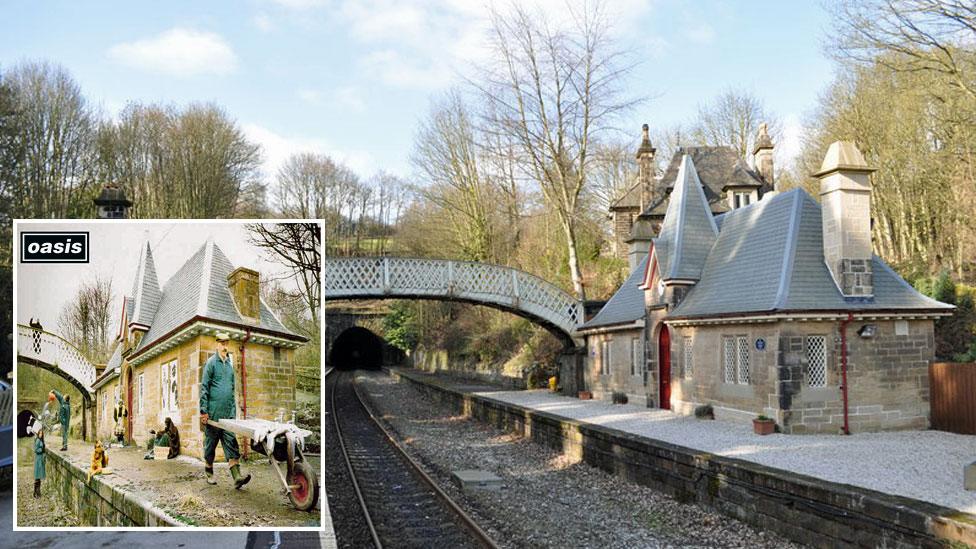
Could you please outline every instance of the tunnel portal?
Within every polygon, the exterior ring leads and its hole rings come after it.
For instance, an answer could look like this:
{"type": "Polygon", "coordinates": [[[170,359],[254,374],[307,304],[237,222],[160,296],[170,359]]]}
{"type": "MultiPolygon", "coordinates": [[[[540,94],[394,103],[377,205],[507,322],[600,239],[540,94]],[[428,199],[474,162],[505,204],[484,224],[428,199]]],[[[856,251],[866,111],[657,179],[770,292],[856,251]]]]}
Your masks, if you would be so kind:
{"type": "Polygon", "coordinates": [[[383,365],[384,349],[387,345],[384,340],[366,328],[355,326],[347,329],[340,334],[334,342],[330,351],[328,363],[340,370],[365,369],[379,369],[383,365]]]}
{"type": "Polygon", "coordinates": [[[17,437],[20,438],[31,436],[27,429],[30,420],[37,416],[30,410],[22,410],[17,417],[17,437]]]}

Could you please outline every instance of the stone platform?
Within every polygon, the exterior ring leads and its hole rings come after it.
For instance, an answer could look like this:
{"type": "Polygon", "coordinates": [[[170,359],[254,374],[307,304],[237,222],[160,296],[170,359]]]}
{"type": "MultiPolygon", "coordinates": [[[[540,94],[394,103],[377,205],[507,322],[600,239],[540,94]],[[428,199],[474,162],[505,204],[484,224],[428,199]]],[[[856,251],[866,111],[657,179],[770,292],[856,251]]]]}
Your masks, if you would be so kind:
{"type": "Polygon", "coordinates": [[[776,532],[800,542],[818,547],[944,547],[949,541],[976,546],[976,493],[963,491],[962,466],[930,461],[939,449],[953,460],[976,454],[976,438],[939,432],[875,433],[845,437],[837,435],[753,435],[749,426],[729,422],[698,420],[666,411],[577,399],[540,391],[511,391],[442,378],[410,369],[391,369],[393,376],[409,381],[426,394],[468,416],[523,435],[615,475],[662,490],[679,500],[704,504],[743,521],[776,532]],[[846,476],[840,477],[817,473],[836,469],[846,476]],[[914,497],[903,494],[915,486],[914,497]],[[830,466],[847,462],[847,467],[830,466]]]}

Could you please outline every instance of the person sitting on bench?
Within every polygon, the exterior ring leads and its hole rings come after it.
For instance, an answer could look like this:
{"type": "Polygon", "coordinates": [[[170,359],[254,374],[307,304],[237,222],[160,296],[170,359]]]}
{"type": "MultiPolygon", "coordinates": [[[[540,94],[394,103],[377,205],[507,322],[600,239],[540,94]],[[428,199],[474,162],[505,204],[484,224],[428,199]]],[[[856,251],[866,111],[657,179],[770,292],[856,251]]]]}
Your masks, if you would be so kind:
{"type": "Polygon", "coordinates": [[[147,446],[147,453],[143,458],[149,460],[154,459],[154,447],[169,447],[167,459],[172,459],[176,457],[180,454],[180,442],[178,429],[168,416],[165,420],[165,426],[163,430],[158,433],[154,430],[150,431],[150,437],[147,446]]]}

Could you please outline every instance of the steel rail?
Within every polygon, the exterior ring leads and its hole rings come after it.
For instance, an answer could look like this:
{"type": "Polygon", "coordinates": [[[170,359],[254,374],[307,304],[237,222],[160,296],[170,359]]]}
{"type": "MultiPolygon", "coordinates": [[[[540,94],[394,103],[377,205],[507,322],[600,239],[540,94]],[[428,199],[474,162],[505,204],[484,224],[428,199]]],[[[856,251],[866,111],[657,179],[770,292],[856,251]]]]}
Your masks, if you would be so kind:
{"type": "MultiPolygon", "coordinates": [[[[352,484],[376,549],[382,549],[383,545],[373,522],[367,505],[364,498],[358,482],[342,436],[342,432],[336,409],[336,388],[338,385],[338,381],[332,385],[331,397],[332,403],[331,402],[332,413],[340,448],[342,454],[348,470],[352,484]]],[[[334,369],[326,374],[326,377],[336,371],[334,369]]],[[[338,372],[334,375],[338,376],[338,372]]]]}
{"type": "Polygon", "coordinates": [[[460,520],[461,524],[484,546],[491,549],[497,549],[498,545],[490,537],[449,495],[442,490],[435,480],[426,473],[418,462],[414,460],[375,415],[372,409],[363,398],[354,379],[352,385],[357,399],[374,423],[386,437],[392,446],[410,467],[413,472],[417,475],[460,520]]]}

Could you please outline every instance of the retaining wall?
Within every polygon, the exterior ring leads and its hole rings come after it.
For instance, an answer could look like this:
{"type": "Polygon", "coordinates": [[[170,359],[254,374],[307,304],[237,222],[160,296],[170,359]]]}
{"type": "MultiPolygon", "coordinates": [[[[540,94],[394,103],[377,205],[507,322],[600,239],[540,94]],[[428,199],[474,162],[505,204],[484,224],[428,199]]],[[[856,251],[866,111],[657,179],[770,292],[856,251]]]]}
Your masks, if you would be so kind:
{"type": "Polygon", "coordinates": [[[719,456],[605,427],[587,424],[483,397],[463,393],[409,371],[389,370],[395,378],[408,381],[429,397],[465,415],[521,435],[622,478],[660,490],[681,501],[703,504],[749,524],[776,532],[798,542],[817,547],[881,547],[892,548],[941,547],[966,544],[976,546],[976,516],[921,501],[822,480],[741,460],[719,456]]]}
{"type": "Polygon", "coordinates": [[[49,450],[46,454],[46,478],[42,483],[42,490],[56,490],[62,500],[79,519],[84,526],[138,526],[155,527],[186,526],[154,506],[130,493],[109,485],[96,476],[90,482],[86,482],[87,472],[73,465],[57,452],[49,450]]]}

